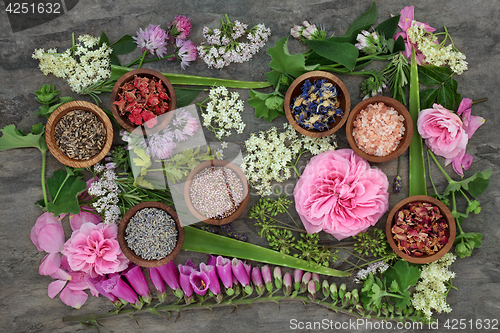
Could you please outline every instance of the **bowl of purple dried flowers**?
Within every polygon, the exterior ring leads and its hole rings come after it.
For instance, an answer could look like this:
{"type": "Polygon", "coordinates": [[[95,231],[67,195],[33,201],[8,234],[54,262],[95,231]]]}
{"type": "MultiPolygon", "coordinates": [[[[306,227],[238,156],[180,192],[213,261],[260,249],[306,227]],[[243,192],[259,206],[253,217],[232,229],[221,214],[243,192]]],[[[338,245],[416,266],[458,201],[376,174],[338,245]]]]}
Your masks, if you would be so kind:
{"type": "Polygon", "coordinates": [[[419,195],[409,197],[396,204],[389,214],[386,225],[386,235],[389,243],[393,250],[402,258],[409,262],[420,264],[424,264],[432,262],[439,259],[450,250],[454,242],[456,233],[456,226],[454,218],[450,210],[441,201],[429,196],[419,195]]]}
{"type": "Polygon", "coordinates": [[[323,71],[312,71],[302,75],[295,79],[288,89],[285,96],[284,103],[285,112],[287,119],[294,128],[301,134],[311,137],[324,137],[332,134],[340,129],[347,120],[351,105],[350,96],[346,87],[340,79],[331,73],[323,71]]]}

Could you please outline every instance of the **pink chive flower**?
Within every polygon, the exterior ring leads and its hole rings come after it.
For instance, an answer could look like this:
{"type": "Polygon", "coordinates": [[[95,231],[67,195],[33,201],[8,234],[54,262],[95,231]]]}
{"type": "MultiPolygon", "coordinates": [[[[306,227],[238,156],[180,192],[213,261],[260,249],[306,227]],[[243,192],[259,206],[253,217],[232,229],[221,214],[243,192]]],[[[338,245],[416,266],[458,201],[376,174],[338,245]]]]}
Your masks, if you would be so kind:
{"type": "Polygon", "coordinates": [[[308,233],[316,233],[322,230],[332,235],[338,240],[353,236],[366,230],[380,219],[389,208],[389,183],[386,175],[379,169],[370,167],[369,163],[357,155],[350,149],[340,149],[325,152],[315,156],[309,162],[294,189],[294,195],[297,211],[308,233]]]}
{"type": "Polygon", "coordinates": [[[136,293],[140,295],[143,301],[149,304],[153,300],[150,293],[148,284],[142,271],[140,266],[132,264],[121,274],[125,277],[136,293]]]}
{"type": "Polygon", "coordinates": [[[141,48],[142,52],[148,51],[150,53],[154,55],[156,51],[157,56],[161,58],[167,53],[167,40],[166,42],[167,35],[165,30],[161,29],[159,25],[156,26],[151,24],[144,30],[140,29],[139,30],[136,37],[132,37],[136,42],[139,48],[141,48]]]}
{"type": "Polygon", "coordinates": [[[169,26],[168,31],[168,38],[170,42],[174,43],[174,38],[178,40],[184,40],[189,38],[190,33],[192,26],[189,18],[185,16],[181,15],[177,15],[169,26]]]}
{"type": "Polygon", "coordinates": [[[186,66],[189,66],[191,62],[197,59],[198,55],[197,47],[193,42],[189,40],[185,40],[177,39],[176,45],[177,47],[176,55],[181,61],[181,66],[183,70],[184,70],[186,66]]]}
{"type": "Polygon", "coordinates": [[[436,29],[431,27],[428,23],[422,23],[414,20],[414,6],[406,6],[401,10],[400,14],[401,14],[398,26],[403,30],[392,37],[395,41],[400,36],[404,39],[405,45],[405,51],[403,51],[403,55],[409,59],[411,59],[411,49],[415,47],[417,63],[420,65],[422,64],[424,59],[424,55],[418,50],[416,45],[411,43],[409,39],[407,34],[407,30],[412,26],[413,22],[419,26],[424,26],[424,30],[430,33],[434,32],[436,29]]]}
{"type": "Polygon", "coordinates": [[[80,271],[88,274],[92,277],[112,273],[119,272],[127,268],[129,261],[121,251],[117,238],[117,230],[118,228],[116,224],[107,224],[100,223],[96,225],[91,222],[87,222],[81,225],[80,230],[74,231],[70,239],[64,244],[64,248],[62,252],[68,259],[68,263],[73,271],[80,271]]]}

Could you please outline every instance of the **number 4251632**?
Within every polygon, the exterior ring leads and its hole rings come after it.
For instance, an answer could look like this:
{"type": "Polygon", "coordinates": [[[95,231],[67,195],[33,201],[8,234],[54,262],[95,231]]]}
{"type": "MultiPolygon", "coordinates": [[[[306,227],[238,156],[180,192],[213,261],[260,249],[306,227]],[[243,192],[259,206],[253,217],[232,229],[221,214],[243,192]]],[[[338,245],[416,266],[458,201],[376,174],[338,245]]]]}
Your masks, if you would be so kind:
{"type": "Polygon", "coordinates": [[[8,4],[6,8],[6,12],[13,14],[26,14],[30,13],[37,14],[61,14],[61,5],[59,2],[51,3],[37,3],[39,4],[31,3],[21,3],[13,2],[8,4]]]}
{"type": "Polygon", "coordinates": [[[494,329],[499,329],[499,323],[498,319],[472,319],[468,320],[464,319],[448,319],[444,324],[444,328],[454,330],[474,329],[479,330],[483,329],[487,330],[494,329]]]}

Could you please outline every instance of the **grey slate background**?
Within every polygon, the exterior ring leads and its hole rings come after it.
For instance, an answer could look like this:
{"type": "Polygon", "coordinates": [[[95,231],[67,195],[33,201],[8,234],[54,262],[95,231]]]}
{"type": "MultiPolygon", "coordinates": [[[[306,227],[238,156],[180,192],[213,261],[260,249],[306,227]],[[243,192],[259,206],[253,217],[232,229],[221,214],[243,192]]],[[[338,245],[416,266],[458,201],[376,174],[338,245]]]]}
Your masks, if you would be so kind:
{"type": "MultiPolygon", "coordinates": [[[[218,27],[224,13],[251,26],[262,23],[271,28],[272,36],[265,48],[272,47],[279,38],[289,35],[289,29],[304,20],[323,25],[329,34],[342,35],[352,21],[370,7],[371,0],[347,1],[273,1],[162,1],[156,0],[134,1],[80,1],[69,13],[43,25],[15,33],[10,28],[4,5],[0,5],[0,128],[13,123],[25,131],[42,120],[33,114],[38,107],[33,92],[45,83],[53,83],[62,95],[92,101],[72,93],[64,81],[41,73],[31,55],[35,48],[56,48],[63,50],[70,46],[71,33],[98,35],[104,30],[112,41],[152,24],[159,24],[163,27],[178,14],[189,15],[193,24],[191,39],[198,44],[202,41],[202,26],[218,27]]],[[[467,57],[470,69],[457,79],[461,95],[474,99],[488,97],[488,102],[473,106],[473,114],[483,116],[487,121],[476,133],[468,145],[468,152],[476,157],[466,176],[489,168],[493,170],[490,186],[480,199],[483,209],[479,215],[469,217],[463,224],[464,230],[484,233],[483,246],[475,250],[472,257],[457,260],[451,269],[458,274],[453,284],[460,289],[449,292],[448,301],[453,309],[452,313],[436,316],[442,332],[445,320],[500,319],[500,277],[498,210],[500,203],[499,112],[500,33],[497,28],[500,6],[499,0],[447,0],[437,1],[378,0],[377,5],[379,14],[377,24],[408,5],[415,5],[415,18],[442,31],[443,26],[447,27],[456,45],[467,57]]],[[[60,317],[108,311],[111,307],[107,299],[90,297],[82,309],[76,310],[66,306],[58,298],[50,299],[47,295],[47,285],[53,280],[38,274],[38,266],[43,256],[30,241],[29,232],[41,210],[32,204],[41,198],[40,175],[41,156],[34,148],[0,152],[0,332],[92,332],[78,323],[62,323],[60,317]]],[[[183,312],[178,320],[143,313],[137,316],[138,326],[133,319],[125,317],[102,321],[112,332],[284,332],[290,330],[290,320],[305,321],[320,321],[324,319],[345,323],[356,318],[331,312],[319,306],[287,301],[278,305],[274,303],[256,304],[250,308],[228,308],[183,312]]],[[[262,51],[248,63],[232,65],[220,71],[209,69],[199,60],[182,72],[179,64],[163,61],[147,66],[161,71],[232,79],[264,81],[270,58],[262,51]]],[[[283,124],[284,116],[269,123],[254,118],[252,108],[246,103],[244,118],[247,125],[244,134],[231,136],[230,140],[241,145],[252,132],[283,124]]],[[[238,232],[245,232],[253,243],[264,244],[258,236],[251,220],[241,217],[234,225],[238,232]]],[[[350,91],[353,105],[359,102],[359,84],[362,78],[339,75],[350,91]]],[[[392,179],[396,173],[397,160],[377,165],[392,179]]],[[[205,261],[205,256],[183,251],[175,261],[183,264],[187,258],[194,258],[195,262],[205,261]]],[[[48,154],[47,175],[63,166],[48,154]]],[[[434,166],[432,172],[440,190],[444,189],[445,181],[434,166]]],[[[391,206],[408,195],[406,187],[401,194],[389,196],[391,206]]],[[[348,147],[344,132],[340,131],[337,136],[339,147],[348,147]]],[[[289,41],[290,48],[296,53],[305,48],[296,41],[289,41]]],[[[362,324],[357,332],[374,332],[379,330],[362,324]]],[[[407,154],[404,154],[402,170],[404,176],[407,171],[407,154]]],[[[242,99],[248,99],[248,91],[241,90],[242,99]]],[[[416,330],[393,329],[394,332],[412,332],[416,330]]],[[[214,140],[212,133],[204,132],[209,140],[214,140]]],[[[301,166],[306,164],[308,155],[301,159],[301,166]]],[[[376,225],[383,228],[385,217],[376,225]]],[[[468,328],[464,332],[485,331],[468,328]]],[[[203,93],[197,100],[202,100],[207,96],[203,93]]],[[[258,198],[252,196],[251,206],[258,198]]],[[[131,57],[140,55],[138,49],[131,57]]],[[[418,332],[434,331],[424,328],[418,332]]],[[[336,278],[337,284],[346,281],[336,278]]],[[[105,96],[104,107],[109,104],[105,96]]]]}

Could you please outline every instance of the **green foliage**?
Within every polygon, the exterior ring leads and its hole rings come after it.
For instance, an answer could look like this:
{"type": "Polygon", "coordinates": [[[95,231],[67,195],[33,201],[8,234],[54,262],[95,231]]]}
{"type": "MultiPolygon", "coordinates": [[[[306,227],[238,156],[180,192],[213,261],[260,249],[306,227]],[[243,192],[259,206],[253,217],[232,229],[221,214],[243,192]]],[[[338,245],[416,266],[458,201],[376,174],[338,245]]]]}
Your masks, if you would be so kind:
{"type": "Polygon", "coordinates": [[[82,180],[82,176],[78,169],[74,170],[66,166],[64,170],[56,170],[53,174],[53,178],[47,178],[47,185],[48,191],[52,200],[48,203],[46,208],[49,212],[53,212],[55,216],[68,213],[77,214],[80,212],[80,207],[78,201],[78,195],[86,189],[86,183],[82,180]]]}
{"type": "Polygon", "coordinates": [[[54,86],[50,84],[45,84],[41,87],[35,92],[36,98],[39,103],[42,104],[39,109],[35,114],[44,117],[48,119],[52,113],[56,109],[63,104],[74,100],[72,97],[59,97],[60,91],[56,90],[54,86]]]}
{"type": "MultiPolygon", "coordinates": [[[[375,23],[377,16],[377,10],[375,0],[368,10],[357,18],[349,27],[345,33],[343,37],[348,37],[353,38],[351,37],[356,35],[362,30],[367,30],[375,23]]],[[[353,42],[355,41],[355,37],[353,42]]]]}
{"type": "Polygon", "coordinates": [[[358,58],[359,52],[355,45],[346,42],[342,43],[335,42],[328,40],[309,40],[306,42],[311,48],[315,53],[333,62],[341,64],[349,70],[353,70],[356,64],[358,58]]]}
{"type": "Polygon", "coordinates": [[[479,248],[482,244],[482,234],[473,232],[463,232],[456,236],[454,244],[455,244],[455,251],[457,255],[461,258],[463,258],[471,255],[474,248],[479,248]]]}
{"type": "Polygon", "coordinates": [[[452,78],[453,74],[449,68],[445,67],[440,67],[429,65],[424,66],[418,66],[419,80],[421,84],[429,86],[436,86],[433,88],[426,89],[421,91],[420,102],[422,109],[431,108],[433,103],[438,103],[449,110],[453,110],[461,101],[461,94],[457,93],[458,84],[456,80],[452,78]]]}
{"type": "Polygon", "coordinates": [[[379,229],[374,229],[373,232],[366,231],[358,234],[352,238],[357,242],[353,245],[356,252],[362,255],[380,257],[387,261],[393,258],[392,253],[393,252],[389,245],[385,234],[383,230],[379,229]]]}
{"type": "Polygon", "coordinates": [[[177,100],[176,103],[176,107],[178,108],[187,106],[191,104],[201,92],[201,89],[192,89],[180,87],[176,87],[174,88],[176,95],[177,100]]]}
{"type": "Polygon", "coordinates": [[[255,109],[255,116],[258,118],[262,118],[266,121],[271,121],[276,117],[284,115],[284,99],[282,94],[277,91],[270,94],[261,93],[254,90],[250,90],[250,98],[247,103],[255,109]]]}
{"type": "Polygon", "coordinates": [[[17,129],[14,124],[9,125],[0,130],[3,134],[0,138],[0,151],[2,151],[17,148],[37,148],[43,153],[47,151],[47,147],[43,133],[43,124],[32,125],[32,132],[25,135],[22,130],[17,129]]]}

